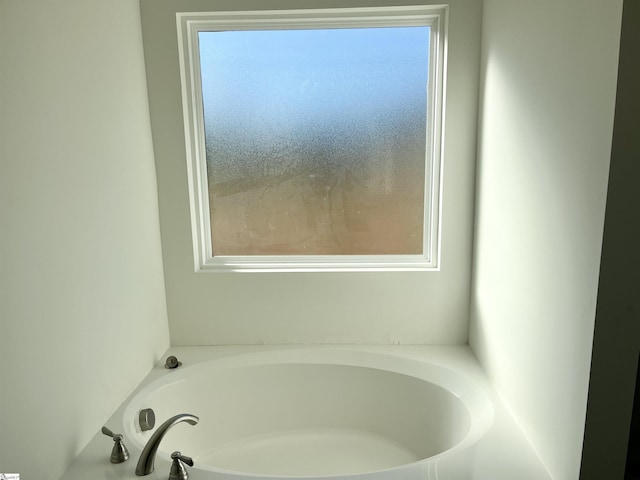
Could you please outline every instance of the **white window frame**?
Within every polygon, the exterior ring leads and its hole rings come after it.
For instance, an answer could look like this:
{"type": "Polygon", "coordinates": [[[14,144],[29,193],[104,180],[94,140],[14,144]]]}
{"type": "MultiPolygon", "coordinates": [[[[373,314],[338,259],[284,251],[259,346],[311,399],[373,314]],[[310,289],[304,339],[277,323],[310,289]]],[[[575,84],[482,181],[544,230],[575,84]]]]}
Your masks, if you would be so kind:
{"type": "Polygon", "coordinates": [[[430,5],[424,6],[254,11],[176,13],[186,148],[195,272],[200,272],[351,271],[438,271],[440,267],[442,176],[444,130],[447,39],[447,5],[430,5]],[[425,181],[423,253],[418,255],[288,255],[266,256],[213,256],[212,249],[204,131],[204,118],[200,69],[198,33],[205,31],[270,30],[283,29],[381,27],[386,26],[429,26],[431,37],[426,141],[425,181]]]}

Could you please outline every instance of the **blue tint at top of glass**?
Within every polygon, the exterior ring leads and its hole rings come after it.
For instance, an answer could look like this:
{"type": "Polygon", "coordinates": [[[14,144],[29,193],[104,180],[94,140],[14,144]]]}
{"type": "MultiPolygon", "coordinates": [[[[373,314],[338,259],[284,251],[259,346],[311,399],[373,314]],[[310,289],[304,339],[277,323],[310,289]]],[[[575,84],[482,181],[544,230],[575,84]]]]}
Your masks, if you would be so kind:
{"type": "Polygon", "coordinates": [[[338,29],[280,30],[199,32],[201,71],[205,117],[214,114],[234,123],[243,121],[242,116],[258,114],[276,120],[284,114],[307,116],[310,108],[316,116],[333,115],[349,116],[350,111],[358,110],[360,115],[370,109],[385,110],[384,102],[391,103],[393,108],[426,108],[429,55],[429,27],[390,27],[338,29]]]}

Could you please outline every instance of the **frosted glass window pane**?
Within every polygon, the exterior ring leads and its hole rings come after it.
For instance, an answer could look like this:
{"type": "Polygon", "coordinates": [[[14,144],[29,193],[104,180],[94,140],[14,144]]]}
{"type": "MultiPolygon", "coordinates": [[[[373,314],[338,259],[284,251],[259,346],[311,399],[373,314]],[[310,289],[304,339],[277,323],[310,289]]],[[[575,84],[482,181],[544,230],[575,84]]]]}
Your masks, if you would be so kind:
{"type": "Polygon", "coordinates": [[[429,57],[429,27],[199,32],[199,38],[213,255],[344,255],[421,254],[423,250],[427,88],[429,57]]]}

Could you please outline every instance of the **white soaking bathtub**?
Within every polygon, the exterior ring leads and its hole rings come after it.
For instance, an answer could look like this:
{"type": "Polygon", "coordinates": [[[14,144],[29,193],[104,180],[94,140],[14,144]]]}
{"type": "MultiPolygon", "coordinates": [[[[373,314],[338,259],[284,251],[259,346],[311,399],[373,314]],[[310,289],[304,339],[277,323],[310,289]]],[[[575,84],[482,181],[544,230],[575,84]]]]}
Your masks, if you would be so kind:
{"type": "Polygon", "coordinates": [[[149,383],[130,399],[122,416],[122,431],[132,447],[141,451],[154,430],[142,432],[137,421],[141,409],[153,408],[158,425],[176,414],[187,413],[200,417],[198,425],[176,424],[160,443],[157,457],[167,458],[176,450],[193,458],[195,465],[188,469],[192,479],[233,480],[314,479],[353,480],[418,480],[436,478],[438,461],[465,451],[485,435],[493,424],[493,405],[485,389],[457,371],[435,364],[391,354],[343,349],[311,348],[280,350],[234,355],[178,368],[149,383]]]}
{"type": "Polygon", "coordinates": [[[167,480],[171,465],[170,454],[177,450],[193,458],[195,465],[187,468],[191,480],[552,480],[467,346],[438,346],[345,345],[339,346],[243,346],[171,347],[141,383],[106,422],[108,429],[123,434],[131,459],[121,464],[109,463],[113,440],[96,430],[95,436],[59,480],[167,480]],[[136,464],[149,437],[166,420],[180,413],[194,414],[201,420],[194,426],[182,422],[169,430],[159,447],[153,472],[146,477],[135,476],[136,464]],[[157,416],[155,430],[141,432],[138,420],[140,409],[152,408],[157,416]],[[164,359],[171,354],[177,356],[184,364],[176,370],[164,369],[164,359]]]}

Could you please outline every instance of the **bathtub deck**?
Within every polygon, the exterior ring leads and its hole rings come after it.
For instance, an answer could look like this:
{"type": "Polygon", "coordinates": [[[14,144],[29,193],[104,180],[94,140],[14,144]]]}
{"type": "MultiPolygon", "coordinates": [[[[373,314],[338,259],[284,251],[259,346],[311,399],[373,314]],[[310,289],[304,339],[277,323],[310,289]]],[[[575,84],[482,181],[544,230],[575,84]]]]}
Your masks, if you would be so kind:
{"type": "MultiPolygon", "coordinates": [[[[470,349],[465,346],[308,346],[292,345],[286,346],[199,347],[172,347],[136,390],[167,373],[163,365],[165,356],[175,355],[185,366],[226,356],[276,349],[332,348],[394,354],[445,366],[459,371],[486,387],[494,406],[495,414],[494,423],[487,435],[465,453],[463,460],[458,456],[455,461],[439,460],[436,469],[425,471],[424,480],[552,480],[488,381],[470,349]]],[[[262,472],[276,475],[287,475],[288,471],[278,471],[283,462],[270,462],[271,459],[287,455],[289,464],[299,472],[306,467],[308,475],[330,475],[335,472],[322,459],[322,453],[332,460],[332,465],[340,472],[371,470],[413,461],[412,453],[361,432],[347,431],[304,431],[272,438],[260,438],[211,454],[218,463],[223,462],[230,468],[250,454],[262,472]],[[345,451],[354,452],[355,444],[362,450],[361,456],[345,455],[345,451]]],[[[127,443],[131,457],[126,463],[115,465],[108,462],[113,441],[100,433],[97,425],[95,436],[63,475],[60,480],[139,480],[134,471],[141,450],[127,443]]],[[[168,479],[170,460],[158,456],[155,472],[143,478],[150,480],[168,479]]],[[[120,433],[120,420],[126,400],[105,425],[120,433]]],[[[203,480],[208,476],[190,468],[190,480],[203,480]]],[[[365,476],[359,476],[357,480],[367,480],[365,476]]],[[[245,480],[253,480],[248,474],[245,480]]]]}

